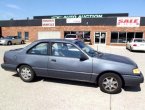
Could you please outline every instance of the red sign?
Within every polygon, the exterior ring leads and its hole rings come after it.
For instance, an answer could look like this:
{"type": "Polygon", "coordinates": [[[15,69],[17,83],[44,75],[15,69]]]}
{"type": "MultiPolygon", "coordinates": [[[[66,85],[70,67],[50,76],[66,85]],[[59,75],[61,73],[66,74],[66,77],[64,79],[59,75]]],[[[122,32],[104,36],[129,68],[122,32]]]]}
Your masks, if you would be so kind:
{"type": "Polygon", "coordinates": [[[140,25],[140,17],[118,17],[117,20],[117,27],[139,27],[140,25]]]}

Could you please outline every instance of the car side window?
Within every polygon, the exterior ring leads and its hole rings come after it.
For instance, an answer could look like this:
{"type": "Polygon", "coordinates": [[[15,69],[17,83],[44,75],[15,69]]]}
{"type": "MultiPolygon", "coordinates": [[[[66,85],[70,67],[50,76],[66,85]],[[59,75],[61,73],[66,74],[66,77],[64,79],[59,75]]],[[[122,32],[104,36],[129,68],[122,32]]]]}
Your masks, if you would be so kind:
{"type": "Polygon", "coordinates": [[[13,38],[16,39],[17,39],[15,35],[13,38]]]}
{"type": "Polygon", "coordinates": [[[41,43],[37,45],[30,49],[27,53],[29,54],[42,55],[48,55],[49,50],[48,47],[48,43],[41,43]]]}
{"type": "Polygon", "coordinates": [[[68,43],[52,43],[51,50],[52,56],[65,57],[76,58],[80,58],[81,52],[80,50],[73,45],[68,43]]]}

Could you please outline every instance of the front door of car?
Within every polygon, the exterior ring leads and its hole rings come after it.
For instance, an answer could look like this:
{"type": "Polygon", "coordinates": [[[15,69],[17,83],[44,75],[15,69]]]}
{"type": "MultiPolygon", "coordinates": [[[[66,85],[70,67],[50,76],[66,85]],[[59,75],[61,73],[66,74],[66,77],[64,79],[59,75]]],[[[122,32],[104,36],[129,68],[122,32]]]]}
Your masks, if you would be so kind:
{"type": "Polygon", "coordinates": [[[92,59],[86,58],[81,60],[80,58],[81,54],[82,54],[86,55],[78,49],[78,48],[71,44],[67,43],[52,43],[51,48],[51,56],[49,56],[48,67],[48,76],[59,78],[68,79],[82,80],[89,81],[91,77],[92,73],[92,59]]]}

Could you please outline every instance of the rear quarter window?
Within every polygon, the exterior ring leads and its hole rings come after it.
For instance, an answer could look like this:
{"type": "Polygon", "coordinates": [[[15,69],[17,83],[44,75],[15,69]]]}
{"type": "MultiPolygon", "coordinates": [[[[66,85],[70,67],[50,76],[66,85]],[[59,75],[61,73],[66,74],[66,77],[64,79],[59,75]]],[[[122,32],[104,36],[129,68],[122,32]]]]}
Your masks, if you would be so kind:
{"type": "Polygon", "coordinates": [[[40,43],[36,45],[35,46],[28,50],[27,54],[41,55],[48,55],[49,51],[48,43],[40,43]]]}

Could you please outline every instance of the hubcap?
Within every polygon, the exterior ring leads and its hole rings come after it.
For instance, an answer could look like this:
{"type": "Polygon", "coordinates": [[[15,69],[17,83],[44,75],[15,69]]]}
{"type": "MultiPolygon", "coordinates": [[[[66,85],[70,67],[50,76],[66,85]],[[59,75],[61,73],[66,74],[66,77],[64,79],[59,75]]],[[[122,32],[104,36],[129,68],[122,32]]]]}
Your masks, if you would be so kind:
{"type": "Polygon", "coordinates": [[[23,79],[28,80],[31,78],[31,70],[29,68],[25,67],[23,69],[22,67],[21,73],[20,73],[23,79]]]}
{"type": "Polygon", "coordinates": [[[110,92],[115,91],[118,87],[118,83],[116,79],[117,78],[112,77],[108,77],[104,79],[102,84],[105,90],[110,92]]]}

